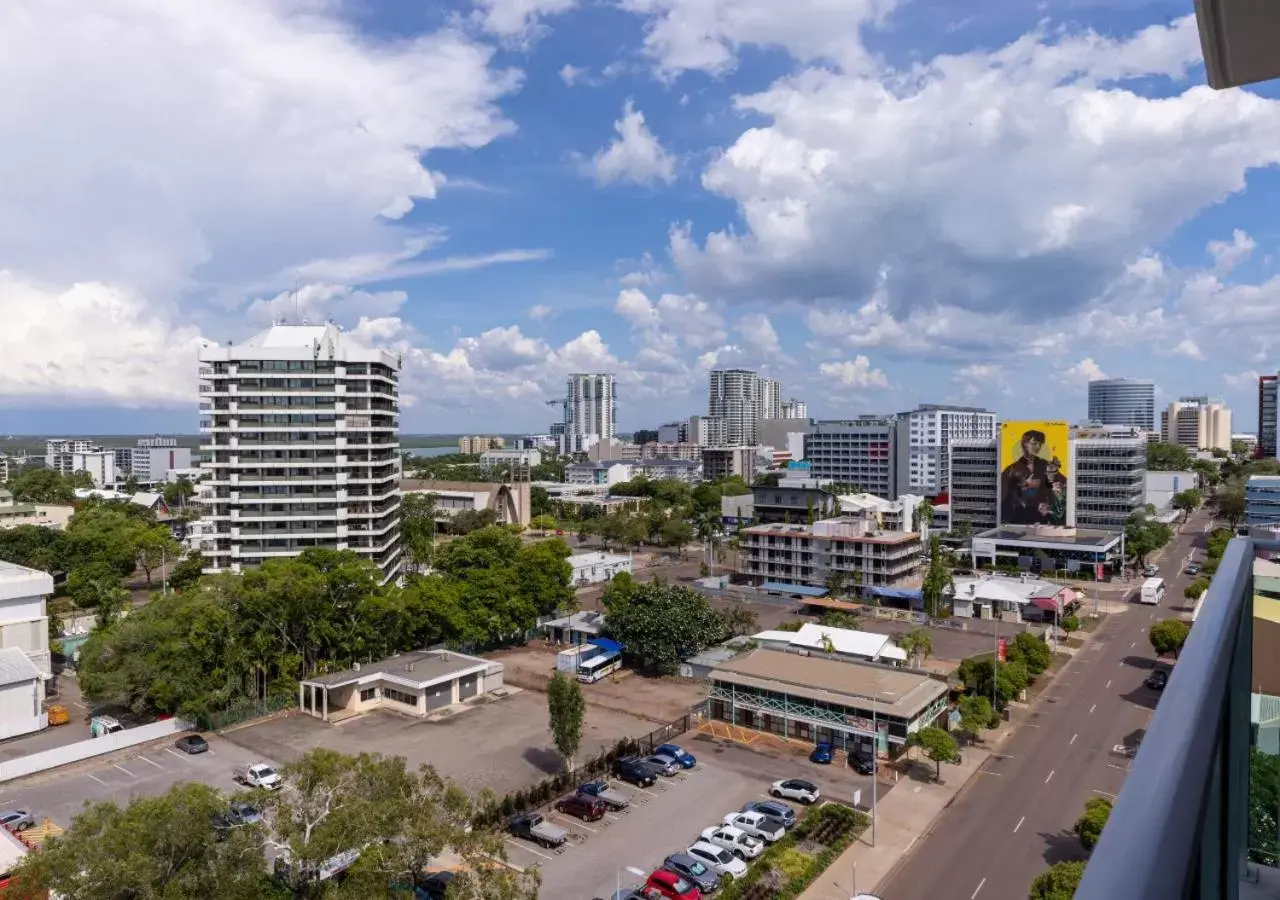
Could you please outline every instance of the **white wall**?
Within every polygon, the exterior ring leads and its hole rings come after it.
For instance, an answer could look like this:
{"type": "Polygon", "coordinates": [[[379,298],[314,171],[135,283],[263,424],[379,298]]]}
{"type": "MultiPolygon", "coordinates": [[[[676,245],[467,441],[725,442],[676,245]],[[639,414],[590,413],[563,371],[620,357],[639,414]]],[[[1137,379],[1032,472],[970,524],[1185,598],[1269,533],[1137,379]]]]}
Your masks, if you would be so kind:
{"type": "Polygon", "coordinates": [[[41,709],[41,697],[42,691],[40,679],[32,680],[0,687],[0,738],[8,738],[37,731],[47,726],[47,716],[41,709]]]}
{"type": "Polygon", "coordinates": [[[194,728],[191,724],[179,719],[168,719],[36,753],[0,762],[0,782],[6,781],[65,765],[176,734],[194,728]]]}

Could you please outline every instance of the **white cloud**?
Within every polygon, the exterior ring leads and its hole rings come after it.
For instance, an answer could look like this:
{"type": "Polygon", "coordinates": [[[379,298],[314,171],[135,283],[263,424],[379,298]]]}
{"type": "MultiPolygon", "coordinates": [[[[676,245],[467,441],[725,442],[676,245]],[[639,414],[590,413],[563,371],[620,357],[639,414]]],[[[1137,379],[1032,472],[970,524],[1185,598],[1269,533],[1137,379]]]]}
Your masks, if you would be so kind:
{"type": "Polygon", "coordinates": [[[571,86],[575,85],[589,70],[587,67],[579,67],[566,63],[559,71],[559,76],[566,85],[571,86]]]}
{"type": "Polygon", "coordinates": [[[647,126],[643,115],[629,100],[625,105],[622,118],[613,123],[618,136],[608,147],[597,152],[592,158],[590,169],[598,184],[606,185],[622,182],[649,184],[656,182],[671,183],[675,178],[676,160],[663,147],[647,126]]]}
{"type": "Polygon", "coordinates": [[[771,357],[780,355],[782,350],[779,336],[768,316],[761,313],[754,313],[740,317],[736,323],[736,328],[746,346],[763,357],[771,357]]]}
{"type": "Polygon", "coordinates": [[[461,339],[456,347],[464,350],[470,363],[491,371],[506,372],[534,365],[547,359],[551,350],[542,340],[524,335],[518,326],[491,328],[477,337],[461,339]]]}
{"type": "Polygon", "coordinates": [[[250,303],[245,312],[246,318],[256,325],[265,326],[281,320],[296,324],[306,320],[313,324],[332,319],[343,322],[354,321],[361,317],[379,318],[392,315],[400,310],[408,296],[404,291],[367,292],[343,285],[309,284],[294,290],[281,292],[269,299],[257,299],[250,303]]]}
{"type": "MultiPolygon", "coordinates": [[[[434,197],[447,178],[423,164],[437,148],[479,148],[513,131],[497,102],[520,84],[519,74],[490,67],[493,49],[450,29],[388,44],[357,34],[324,4],[306,0],[225,0],[216,4],[156,4],[147,0],[101,0],[90,15],[70,0],[13,0],[0,6],[6,50],[0,57],[0,80],[24,90],[0,92],[0,169],[24,175],[0,180],[0,257],[13,267],[0,308],[0,361],[11,379],[11,360],[26,358],[28,338],[11,325],[39,308],[43,320],[89,329],[82,344],[73,333],[42,347],[59,346],[59,362],[92,378],[104,393],[128,386],[127,403],[174,403],[192,379],[170,377],[174,348],[188,346],[197,327],[223,329],[195,306],[196,298],[213,297],[232,309],[245,294],[263,296],[301,280],[329,284],[354,277],[367,282],[396,267],[466,268],[504,260],[498,255],[420,261],[417,255],[440,244],[441,232],[403,224],[413,205],[434,197]]],[[[39,396],[41,372],[54,395],[66,384],[53,366],[25,367],[21,393],[39,396]]],[[[186,349],[185,366],[194,371],[194,353],[186,349]]]]}
{"type": "Polygon", "coordinates": [[[554,312],[549,306],[542,304],[534,304],[528,311],[529,319],[538,320],[550,317],[554,312]]]}
{"type": "Polygon", "coordinates": [[[476,0],[476,15],[482,27],[487,31],[511,43],[524,44],[538,35],[541,19],[569,11],[576,5],[577,0],[476,0]]]}
{"type": "Polygon", "coordinates": [[[1189,338],[1183,340],[1175,346],[1171,352],[1175,355],[1183,356],[1190,359],[1203,361],[1205,358],[1204,354],[1194,340],[1189,338]]]}
{"type": "Polygon", "coordinates": [[[1238,373],[1224,373],[1223,378],[1224,382],[1231,388],[1237,390],[1256,391],[1260,374],[1257,370],[1246,370],[1238,373]]]}
{"type": "Polygon", "coordinates": [[[1060,372],[1060,379],[1063,383],[1076,388],[1084,388],[1089,381],[1103,379],[1108,377],[1091,357],[1087,357],[1070,366],[1060,372]]]}
{"type": "MultiPolygon", "coordinates": [[[[1170,233],[1205,207],[1244,189],[1248,172],[1280,162],[1280,103],[1246,91],[1218,93],[1199,85],[1160,99],[1142,97],[1125,80],[1160,74],[1179,78],[1200,56],[1196,26],[1191,17],[1117,41],[1086,33],[1053,39],[1035,33],[994,51],[939,57],[908,71],[868,74],[812,68],[779,80],[761,93],[736,98],[738,111],[765,122],[747,129],[703,172],[703,187],[734,202],[744,227],[711,232],[699,241],[688,224],[672,228],[669,251],[692,289],[704,294],[858,303],[879,290],[884,310],[896,316],[942,305],[1041,324],[1074,313],[1170,233]]],[[[1134,276],[1158,274],[1148,261],[1134,276]]]]}
{"type": "Polygon", "coordinates": [[[1228,242],[1214,240],[1207,244],[1207,251],[1214,260],[1214,266],[1217,271],[1225,273],[1230,271],[1248,258],[1256,247],[1255,240],[1242,230],[1237,229],[1233,231],[1232,240],[1228,242]]]}
{"type": "Polygon", "coordinates": [[[703,350],[726,341],[727,335],[723,311],[694,295],[662,294],[656,302],[651,302],[646,294],[636,288],[627,288],[619,292],[613,311],[641,333],[646,346],[671,352],[680,344],[696,350],[703,350]]]}
{"type": "Polygon", "coordinates": [[[750,0],[622,0],[623,8],[647,18],[644,48],[663,77],[671,78],[688,69],[721,74],[735,65],[740,48],[746,44],[783,49],[802,62],[825,60],[850,68],[865,64],[867,57],[861,38],[862,28],[886,15],[896,4],[895,0],[797,0],[787,3],[750,0]]]}
{"type": "Polygon", "coordinates": [[[858,355],[854,359],[831,363],[822,363],[819,367],[819,371],[822,376],[836,381],[845,387],[870,387],[885,388],[889,387],[888,379],[882,370],[873,368],[869,359],[863,355],[858,355]]]}
{"type": "Polygon", "coordinates": [[[659,323],[659,317],[656,309],[646,295],[641,291],[629,288],[621,291],[614,305],[614,312],[637,328],[649,328],[656,327],[659,323]]]}

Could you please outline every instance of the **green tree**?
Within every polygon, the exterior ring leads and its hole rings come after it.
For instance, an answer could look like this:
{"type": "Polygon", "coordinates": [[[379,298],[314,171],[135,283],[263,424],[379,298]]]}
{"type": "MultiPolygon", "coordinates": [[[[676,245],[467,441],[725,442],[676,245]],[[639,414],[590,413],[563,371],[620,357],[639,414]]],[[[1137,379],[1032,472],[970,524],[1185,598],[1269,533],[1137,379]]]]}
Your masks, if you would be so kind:
{"type": "Polygon", "coordinates": [[[963,683],[967,692],[990,698],[994,693],[997,706],[1003,708],[1020,694],[1030,684],[1030,677],[1024,661],[1011,661],[999,664],[994,670],[995,682],[993,686],[993,656],[989,654],[965,659],[957,669],[957,675],[963,683]]]}
{"type": "Polygon", "coordinates": [[[1215,502],[1219,516],[1226,520],[1233,531],[1238,523],[1243,519],[1245,510],[1245,497],[1244,484],[1242,480],[1236,479],[1224,484],[1215,495],[1215,502]]]}
{"type": "Polygon", "coordinates": [[[976,741],[979,737],[982,730],[991,726],[994,712],[988,697],[979,695],[963,696],[958,703],[961,730],[969,735],[971,740],[976,741]]]}
{"type": "Polygon", "coordinates": [[[1158,656],[1173,654],[1176,658],[1180,652],[1189,634],[1190,629],[1187,623],[1180,619],[1169,618],[1159,621],[1149,627],[1149,640],[1154,650],[1158,656]]]}
{"type": "Polygon", "coordinates": [[[1222,481],[1223,467],[1218,463],[1213,461],[1196,459],[1191,462],[1191,470],[1199,476],[1201,484],[1207,491],[1211,491],[1222,481]]]}
{"type": "Polygon", "coordinates": [[[665,546],[679,548],[682,556],[685,546],[693,540],[694,534],[693,529],[688,522],[678,518],[671,518],[662,525],[660,534],[662,542],[665,546]]]}
{"type": "Polygon", "coordinates": [[[606,611],[611,615],[622,610],[634,595],[638,587],[631,573],[623,571],[616,574],[607,582],[602,592],[601,602],[606,611]]]}
{"type": "Polygon", "coordinates": [[[463,536],[468,535],[476,531],[494,526],[498,523],[498,513],[492,509],[484,509],[482,510],[462,510],[448,519],[447,527],[450,534],[463,536]]]}
{"type": "Polygon", "coordinates": [[[227,801],[216,789],[200,783],[181,783],[160,796],[134,799],[123,809],[108,801],[85,806],[64,834],[43,844],[41,852],[29,854],[16,873],[21,895],[34,897],[50,890],[66,900],[123,900],[209,896],[210,885],[217,885],[217,896],[245,900],[275,896],[263,863],[261,830],[257,825],[233,829],[221,839],[214,829],[214,817],[227,810],[227,801]]]}
{"type": "Polygon", "coordinates": [[[109,605],[123,589],[119,574],[110,564],[100,561],[87,563],[74,569],[69,573],[67,581],[67,594],[77,606],[83,609],[96,609],[105,602],[109,605]]]}
{"type": "Polygon", "coordinates": [[[1126,551],[1135,557],[1139,566],[1144,566],[1148,554],[1166,545],[1173,537],[1172,528],[1155,520],[1153,516],[1153,509],[1149,506],[1132,512],[1126,521],[1125,530],[1126,551]]]}
{"type": "Polygon", "coordinates": [[[1280,808],[1280,757],[1264,753],[1255,748],[1250,749],[1249,785],[1248,850],[1250,860],[1257,864],[1275,867],[1280,859],[1280,848],[1277,844],[1278,825],[1277,812],[1280,808]]]}
{"type": "Polygon", "coordinates": [[[909,659],[916,664],[928,658],[933,652],[932,638],[929,631],[924,628],[918,628],[897,637],[898,646],[907,653],[909,659]]]}
{"type": "Polygon", "coordinates": [[[74,500],[74,486],[71,480],[52,469],[35,469],[27,468],[9,483],[9,488],[17,502],[70,505],[74,500]]]}
{"type": "Polygon", "coordinates": [[[123,492],[130,495],[133,495],[139,492],[140,486],[139,481],[135,475],[131,473],[126,478],[123,485],[123,492]]]}
{"type": "Polygon", "coordinates": [[[959,749],[955,741],[947,731],[941,728],[929,726],[909,735],[906,742],[908,747],[919,747],[926,757],[935,762],[936,768],[936,781],[941,779],[941,764],[945,762],[958,762],[960,757],[959,749]]]}
{"type": "Polygon", "coordinates": [[[833,569],[828,572],[825,581],[825,586],[828,593],[831,597],[838,597],[844,594],[847,577],[847,573],[837,569],[833,569]]]}
{"type": "Polygon", "coordinates": [[[1028,632],[1021,632],[1006,646],[1006,658],[1009,663],[1023,662],[1031,676],[1037,676],[1047,670],[1052,662],[1052,651],[1043,639],[1028,632]]]}
{"type": "Polygon", "coordinates": [[[758,628],[758,619],[755,613],[741,606],[734,605],[727,609],[720,612],[725,628],[729,635],[734,637],[754,634],[758,628]]]}
{"type": "Polygon", "coordinates": [[[1184,521],[1188,518],[1191,513],[1198,509],[1202,502],[1202,497],[1200,491],[1194,487],[1174,494],[1171,500],[1171,508],[1182,512],[1184,521]]]}
{"type": "Polygon", "coordinates": [[[921,590],[926,614],[932,617],[938,616],[940,612],[944,593],[952,583],[952,577],[942,550],[940,537],[935,535],[930,537],[929,548],[929,559],[921,590]]]}
{"type": "MultiPolygon", "coordinates": [[[[516,554],[514,562],[514,579],[524,600],[540,615],[577,609],[576,596],[571,581],[573,568],[568,561],[571,552],[568,546],[562,539],[555,538],[522,546],[516,554]]],[[[527,622],[527,627],[532,627],[535,623],[527,622]]]]}
{"type": "Polygon", "coordinates": [[[92,490],[96,487],[91,473],[86,470],[76,470],[70,475],[68,480],[72,489],[81,489],[92,490]]]}
{"type": "Polygon", "coordinates": [[[530,488],[530,512],[532,516],[550,515],[554,514],[554,508],[549,493],[545,488],[533,484],[530,488]]]}
{"type": "Polygon", "coordinates": [[[1194,601],[1198,600],[1207,590],[1210,583],[1207,579],[1198,577],[1189,583],[1184,588],[1184,597],[1189,600],[1194,601]]]}
{"type": "Polygon", "coordinates": [[[675,674],[681,662],[707,646],[721,642],[729,636],[723,620],[710,605],[704,596],[686,587],[652,582],[638,585],[626,602],[609,608],[606,625],[609,635],[625,646],[626,656],[640,668],[662,674],[675,674]]]}
{"type": "Polygon", "coordinates": [[[400,508],[402,546],[412,571],[420,572],[430,566],[433,560],[437,530],[438,506],[438,494],[409,492],[403,495],[400,508]]]}
{"type": "Polygon", "coordinates": [[[20,525],[10,529],[0,529],[0,559],[53,574],[65,572],[69,566],[70,544],[65,532],[37,525],[20,525]]]}
{"type": "Polygon", "coordinates": [[[155,525],[139,529],[134,538],[138,564],[144,571],[148,585],[151,584],[153,570],[167,563],[171,564],[177,560],[181,554],[181,547],[173,537],[169,528],[163,525],[155,525]]]}
{"type": "Polygon", "coordinates": [[[1080,620],[1075,615],[1068,615],[1060,619],[1059,626],[1068,635],[1080,629],[1080,620]]]}
{"type": "Polygon", "coordinates": [[[548,685],[549,728],[558,751],[564,759],[566,773],[574,773],[574,761],[580,747],[585,709],[585,702],[580,685],[576,679],[568,677],[563,672],[555,672],[548,685]]]}
{"type": "Polygon", "coordinates": [[[915,508],[915,517],[916,531],[922,531],[927,527],[931,525],[934,517],[934,508],[931,502],[926,498],[921,501],[915,508]]]}
{"type": "Polygon", "coordinates": [[[175,590],[185,590],[197,583],[206,564],[204,557],[198,552],[193,552],[186,556],[173,567],[169,576],[169,584],[175,590]]]}
{"type": "Polygon", "coordinates": [[[185,509],[187,505],[187,500],[196,493],[196,488],[187,477],[183,476],[165,485],[162,491],[162,495],[166,504],[172,509],[185,509]]]}
{"type": "Polygon", "coordinates": [[[845,610],[828,610],[820,617],[819,624],[825,627],[854,630],[860,629],[861,619],[855,614],[845,610]]]}
{"type": "Polygon", "coordinates": [[[1112,802],[1103,797],[1094,797],[1086,801],[1084,813],[1079,817],[1073,829],[1086,852],[1091,852],[1097,844],[1112,809],[1112,802]]]}
{"type": "Polygon", "coordinates": [[[545,533],[558,529],[558,524],[554,516],[546,514],[542,514],[533,517],[530,522],[530,528],[545,533]]]}
{"type": "Polygon", "coordinates": [[[1045,872],[1040,874],[1032,883],[1029,894],[1029,900],[1072,900],[1083,877],[1085,864],[1079,861],[1058,862],[1045,872]]]}
{"type": "Polygon", "coordinates": [[[1151,471],[1185,471],[1190,468],[1192,460],[1191,454],[1186,448],[1179,445],[1161,442],[1152,442],[1147,444],[1147,469],[1151,471]]]}

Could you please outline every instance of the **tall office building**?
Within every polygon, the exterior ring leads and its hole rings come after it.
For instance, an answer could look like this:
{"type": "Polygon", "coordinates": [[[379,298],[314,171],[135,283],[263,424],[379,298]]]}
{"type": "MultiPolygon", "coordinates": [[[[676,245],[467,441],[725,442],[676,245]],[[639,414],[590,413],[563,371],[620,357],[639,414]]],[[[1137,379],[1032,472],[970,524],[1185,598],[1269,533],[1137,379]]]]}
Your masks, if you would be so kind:
{"type": "Polygon", "coordinates": [[[279,324],[238,345],[207,345],[200,350],[200,397],[203,467],[210,473],[200,495],[211,530],[203,550],[207,563],[206,572],[240,571],[271,558],[296,556],[308,548],[350,549],[379,566],[389,581],[400,571],[400,465],[398,434],[398,380],[401,363],[396,354],[359,345],[334,325],[289,325],[279,324]]]}
{"type": "Polygon", "coordinates": [[[858,490],[890,500],[898,499],[907,463],[907,441],[905,435],[905,423],[892,416],[865,415],[853,420],[819,420],[805,436],[805,459],[810,463],[811,477],[823,482],[835,482],[856,486],[858,490]]]}
{"type": "Polygon", "coordinates": [[[709,396],[708,413],[710,417],[723,419],[725,426],[725,440],[727,444],[738,446],[755,446],[758,440],[758,424],[762,411],[762,391],[761,380],[755,371],[740,369],[712,370],[709,375],[709,396]]]}
{"type": "Polygon", "coordinates": [[[1127,426],[1137,427],[1153,433],[1156,428],[1155,385],[1153,381],[1144,379],[1114,378],[1091,380],[1088,385],[1088,420],[1104,425],[1127,426]]]}
{"type": "Polygon", "coordinates": [[[948,490],[949,482],[949,447],[954,440],[990,441],[996,437],[996,413],[981,408],[926,404],[920,404],[917,409],[899,414],[899,419],[906,423],[908,450],[908,464],[903,492],[933,497],[948,490]]]}
{"type": "Polygon", "coordinates": [[[948,530],[954,534],[967,525],[971,534],[995,528],[999,519],[999,479],[1000,473],[998,440],[993,437],[989,439],[952,439],[948,454],[949,518],[948,530]]]}
{"type": "Polygon", "coordinates": [[[1146,487],[1148,434],[1143,428],[1120,426],[1081,426],[1073,429],[1070,441],[1071,481],[1069,488],[1074,498],[1074,523],[1077,527],[1122,531],[1128,517],[1146,504],[1146,487]]]}
{"type": "Polygon", "coordinates": [[[1277,439],[1277,434],[1280,423],[1277,412],[1280,405],[1277,398],[1280,391],[1280,375],[1263,375],[1259,377],[1258,392],[1259,396],[1258,409],[1258,422],[1257,455],[1261,458],[1277,458],[1280,454],[1280,443],[1277,439]]]}
{"type": "Polygon", "coordinates": [[[1162,439],[1167,443],[1177,444],[1191,449],[1218,450],[1230,451],[1231,433],[1231,412],[1220,400],[1201,397],[1183,397],[1173,403],[1162,413],[1161,426],[1162,439]]]}
{"type": "Polygon", "coordinates": [[[616,379],[612,373],[575,373],[569,375],[566,382],[566,394],[563,404],[563,431],[559,433],[560,453],[584,453],[597,443],[611,441],[616,436],[616,379]]]}
{"type": "Polygon", "coordinates": [[[781,403],[779,414],[779,418],[790,419],[808,419],[806,402],[795,397],[781,403]]]}
{"type": "Polygon", "coordinates": [[[772,419],[781,417],[781,386],[779,381],[775,379],[761,378],[760,385],[761,405],[759,419],[772,419]]]}

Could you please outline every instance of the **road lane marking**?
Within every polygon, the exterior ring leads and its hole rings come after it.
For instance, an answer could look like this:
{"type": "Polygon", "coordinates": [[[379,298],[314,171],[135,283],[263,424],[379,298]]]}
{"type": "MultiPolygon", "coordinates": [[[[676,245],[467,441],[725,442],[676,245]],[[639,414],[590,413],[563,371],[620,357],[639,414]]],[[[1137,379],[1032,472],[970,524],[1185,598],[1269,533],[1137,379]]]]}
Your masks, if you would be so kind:
{"type": "Polygon", "coordinates": [[[1103,791],[1096,789],[1092,789],[1092,792],[1108,797],[1112,798],[1114,800],[1118,795],[1109,792],[1103,791]]]}
{"type": "Polygon", "coordinates": [[[1056,771],[1052,769],[1046,778],[1044,783],[1047,784],[1049,783],[1056,771]]]}
{"type": "Polygon", "coordinates": [[[1107,764],[1107,767],[1123,771],[1126,771],[1125,767],[1113,764],[1107,764]]]}
{"type": "Polygon", "coordinates": [[[1074,744],[1078,737],[1078,733],[1072,735],[1072,737],[1069,742],[1069,746],[1074,744]]]}
{"type": "Polygon", "coordinates": [[[971,895],[970,900],[975,900],[982,888],[985,884],[986,878],[984,877],[980,882],[975,890],[971,895]]]}
{"type": "Polygon", "coordinates": [[[116,768],[123,772],[127,775],[132,778],[137,778],[130,771],[126,769],[122,766],[118,764],[111,764],[116,768]]]}
{"type": "Polygon", "coordinates": [[[1025,820],[1025,815],[1019,819],[1013,830],[1013,833],[1017,833],[1021,826],[1025,820]]]}
{"type": "Polygon", "coordinates": [[[520,842],[511,839],[507,839],[507,843],[531,853],[544,859],[551,860],[555,858],[542,853],[520,842]]]}
{"type": "Polygon", "coordinates": [[[162,771],[164,771],[164,767],[161,766],[148,758],[144,756],[140,756],[136,758],[153,766],[162,771]]]}
{"type": "Polygon", "coordinates": [[[167,748],[163,748],[166,752],[181,760],[185,757],[170,748],[166,747],[167,748]]]}
{"type": "Polygon", "coordinates": [[[77,701],[73,701],[73,705],[81,709],[87,709],[86,705],[82,703],[77,701]]]}
{"type": "Polygon", "coordinates": [[[85,773],[87,776],[104,787],[109,787],[108,783],[102,780],[91,773],[85,773]]]}
{"type": "Polygon", "coordinates": [[[1112,681],[1113,680],[1109,680],[1106,684],[1105,688],[1108,689],[1111,687],[1112,681]]]}

